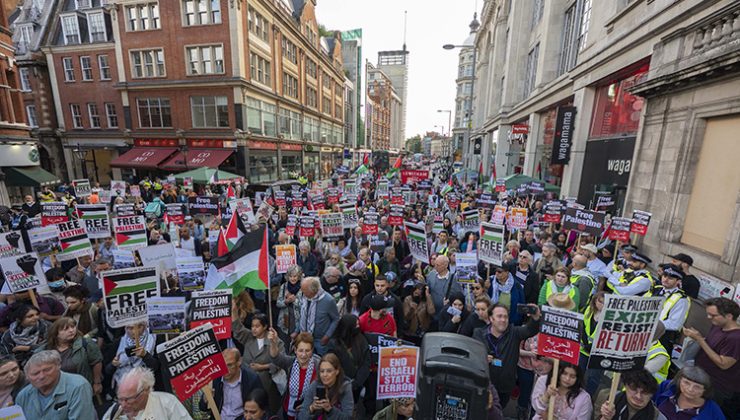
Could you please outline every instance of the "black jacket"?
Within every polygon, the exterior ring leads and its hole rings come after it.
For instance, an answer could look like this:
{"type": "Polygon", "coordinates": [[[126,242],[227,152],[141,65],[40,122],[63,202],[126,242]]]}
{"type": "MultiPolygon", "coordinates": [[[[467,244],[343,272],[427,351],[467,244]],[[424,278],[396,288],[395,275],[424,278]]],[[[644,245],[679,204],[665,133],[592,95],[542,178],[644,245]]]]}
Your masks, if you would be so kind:
{"type": "Polygon", "coordinates": [[[532,303],[536,304],[538,301],[539,293],[541,286],[540,277],[531,265],[530,266],[528,274],[523,284],[521,280],[517,276],[518,264],[514,263],[509,268],[510,272],[516,281],[523,285],[525,298],[526,303],[532,303]]]}
{"type": "MultiPolygon", "coordinates": [[[[242,403],[246,400],[253,389],[260,389],[264,390],[262,383],[257,374],[249,368],[243,367],[241,369],[241,389],[242,403]]],[[[221,377],[213,381],[214,393],[214,399],[219,412],[222,410],[224,401],[224,378],[221,377]]],[[[204,411],[208,410],[207,399],[202,399],[199,403],[200,410],[204,411]]]]}
{"type": "MultiPolygon", "coordinates": [[[[398,335],[406,331],[403,312],[403,304],[400,298],[388,290],[388,295],[385,296],[386,302],[391,298],[394,302],[387,307],[392,310],[394,319],[396,323],[398,335]]],[[[370,308],[370,301],[372,297],[377,294],[374,290],[364,296],[361,303],[360,313],[366,313],[370,308]]]]}

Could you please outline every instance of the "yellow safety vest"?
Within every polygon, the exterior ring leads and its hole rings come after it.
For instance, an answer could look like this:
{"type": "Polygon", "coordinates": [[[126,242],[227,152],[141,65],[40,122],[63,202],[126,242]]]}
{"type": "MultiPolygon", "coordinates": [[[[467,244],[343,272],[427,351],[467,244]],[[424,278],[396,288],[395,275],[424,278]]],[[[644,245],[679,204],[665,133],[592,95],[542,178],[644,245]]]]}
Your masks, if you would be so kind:
{"type": "MultiPolygon", "coordinates": [[[[679,301],[684,298],[687,299],[688,304],[688,308],[684,315],[684,321],[687,319],[691,304],[691,298],[687,296],[685,292],[681,289],[677,289],[669,294],[666,299],[664,303],[661,319],[662,322],[667,319],[670,312],[673,307],[679,301]]],[[[656,295],[659,290],[664,288],[661,286],[656,286],[655,288],[647,292],[643,297],[650,297],[656,295]]]]}
{"type": "MultiPolygon", "coordinates": [[[[546,294],[545,298],[547,299],[554,293],[560,293],[554,288],[556,288],[554,280],[552,280],[547,283],[548,285],[546,290],[546,294]]],[[[573,301],[575,302],[576,306],[576,313],[578,310],[578,302],[576,299],[575,295],[578,289],[571,285],[565,287],[569,287],[568,294],[573,301]]]]}
{"type": "Polygon", "coordinates": [[[584,328],[584,332],[581,337],[581,342],[580,353],[586,356],[590,356],[590,348],[593,342],[594,336],[596,329],[596,321],[593,317],[592,310],[589,304],[585,310],[583,322],[584,328]],[[591,326],[594,322],[593,329],[591,326]]]}
{"type": "Polygon", "coordinates": [[[666,380],[668,376],[671,364],[670,357],[667,352],[664,346],[659,341],[655,341],[649,350],[647,358],[648,362],[649,361],[661,355],[665,356],[667,360],[664,363],[658,371],[652,374],[659,384],[666,380]]]}
{"type": "MultiPolygon", "coordinates": [[[[625,271],[625,273],[621,276],[619,280],[622,285],[631,285],[639,281],[644,278],[648,278],[650,280],[651,286],[646,292],[639,296],[643,296],[648,293],[654,288],[655,282],[651,274],[647,271],[645,271],[636,275],[629,280],[627,280],[627,277],[631,277],[633,271],[625,271]]],[[[615,294],[621,294],[607,281],[606,285],[609,290],[615,294]]]]}
{"type": "Polygon", "coordinates": [[[583,274],[581,275],[571,275],[570,280],[571,284],[575,285],[575,284],[580,277],[583,276],[589,279],[591,286],[591,287],[590,291],[591,293],[596,285],[596,282],[594,278],[590,275],[583,274]]]}

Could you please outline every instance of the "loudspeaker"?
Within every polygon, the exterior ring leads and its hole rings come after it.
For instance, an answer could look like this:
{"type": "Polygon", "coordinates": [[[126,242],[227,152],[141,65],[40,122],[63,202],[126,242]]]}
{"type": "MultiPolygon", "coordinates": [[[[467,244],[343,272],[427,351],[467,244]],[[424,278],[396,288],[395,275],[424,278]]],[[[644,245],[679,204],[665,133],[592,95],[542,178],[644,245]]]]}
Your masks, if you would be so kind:
{"type": "Polygon", "coordinates": [[[429,333],[424,336],[421,347],[421,367],[417,384],[414,418],[442,420],[478,420],[487,418],[487,413],[489,378],[486,348],[480,341],[461,335],[450,333],[429,333]]]}

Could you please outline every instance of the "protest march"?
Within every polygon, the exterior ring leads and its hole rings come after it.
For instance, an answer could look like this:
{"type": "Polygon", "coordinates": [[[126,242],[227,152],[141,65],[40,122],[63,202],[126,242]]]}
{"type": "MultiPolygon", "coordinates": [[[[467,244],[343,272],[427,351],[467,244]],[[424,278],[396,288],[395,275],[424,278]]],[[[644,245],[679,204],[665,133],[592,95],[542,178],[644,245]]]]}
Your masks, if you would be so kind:
{"type": "Polygon", "coordinates": [[[425,159],[412,163],[400,156],[389,170],[376,169],[368,155],[355,170],[336,169],[331,178],[250,185],[241,177],[201,183],[149,176],[114,181],[107,187],[86,179],[28,196],[0,235],[0,265],[3,275],[0,314],[0,418],[44,418],[44,399],[53,389],[65,395],[54,407],[78,419],[252,419],[249,406],[258,405],[266,418],[291,419],[708,419],[737,418],[740,369],[739,307],[728,290],[713,291],[691,274],[692,256],[680,253],[658,262],[639,249],[642,236],[660,234],[650,213],[634,208],[627,214],[611,214],[608,199],[588,204],[547,192],[541,179],[510,186],[505,179],[459,176],[445,160],[425,159]]]}

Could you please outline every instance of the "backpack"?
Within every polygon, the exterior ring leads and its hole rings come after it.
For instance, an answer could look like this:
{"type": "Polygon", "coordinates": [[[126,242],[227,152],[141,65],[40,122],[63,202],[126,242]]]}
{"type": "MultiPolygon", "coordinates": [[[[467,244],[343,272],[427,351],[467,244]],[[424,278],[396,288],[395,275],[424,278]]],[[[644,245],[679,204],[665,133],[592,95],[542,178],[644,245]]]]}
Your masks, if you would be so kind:
{"type": "Polygon", "coordinates": [[[156,201],[149,203],[145,207],[144,211],[147,218],[160,218],[163,214],[163,210],[162,206],[159,202],[156,201]]]}

